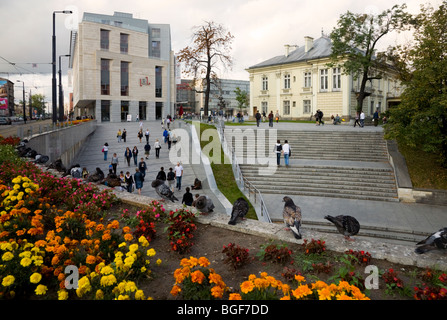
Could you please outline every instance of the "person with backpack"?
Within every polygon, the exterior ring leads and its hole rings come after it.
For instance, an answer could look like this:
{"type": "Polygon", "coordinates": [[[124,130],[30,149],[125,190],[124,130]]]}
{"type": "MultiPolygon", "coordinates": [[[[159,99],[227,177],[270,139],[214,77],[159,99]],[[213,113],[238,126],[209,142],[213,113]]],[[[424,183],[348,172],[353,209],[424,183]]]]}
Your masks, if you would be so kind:
{"type": "Polygon", "coordinates": [[[172,192],[174,192],[175,175],[174,171],[173,173],[173,167],[169,168],[169,173],[168,171],[167,177],[168,185],[172,192]]]}
{"type": "Polygon", "coordinates": [[[273,152],[276,153],[277,159],[277,166],[280,166],[280,162],[282,150],[282,146],[279,139],[278,139],[276,144],[274,146],[273,152]]]}

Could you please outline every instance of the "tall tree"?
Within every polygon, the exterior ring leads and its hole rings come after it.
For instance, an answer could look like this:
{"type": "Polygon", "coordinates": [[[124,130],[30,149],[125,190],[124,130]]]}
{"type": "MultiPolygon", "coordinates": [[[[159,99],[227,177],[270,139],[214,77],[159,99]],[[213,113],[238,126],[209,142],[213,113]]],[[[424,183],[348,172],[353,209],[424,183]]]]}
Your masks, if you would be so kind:
{"type": "Polygon", "coordinates": [[[241,112],[243,108],[244,109],[247,108],[247,107],[249,103],[248,93],[244,90],[242,90],[238,87],[237,86],[235,91],[234,89],[234,93],[236,94],[236,100],[238,103],[238,107],[241,112]]]}
{"type": "Polygon", "coordinates": [[[357,93],[357,111],[361,111],[363,107],[363,101],[370,93],[366,92],[366,86],[368,81],[381,78],[381,72],[384,62],[379,59],[382,56],[377,54],[377,46],[380,40],[386,35],[394,31],[401,31],[406,29],[410,15],[405,12],[406,4],[400,6],[396,5],[389,9],[377,14],[357,14],[349,11],[341,15],[336,26],[330,35],[332,42],[331,66],[341,66],[344,74],[352,74],[355,79],[361,78],[360,87],[357,93]]]}
{"type": "Polygon", "coordinates": [[[393,53],[393,59],[397,60],[402,69],[400,73],[406,75],[402,79],[405,89],[402,95],[402,100],[399,105],[389,110],[389,120],[386,126],[386,137],[396,138],[401,142],[439,155],[440,163],[447,168],[447,27],[447,0],[444,0],[436,11],[431,5],[421,6],[421,13],[412,19],[414,41],[412,46],[401,47],[389,51],[393,53]]]}
{"type": "Polygon", "coordinates": [[[221,68],[231,68],[232,64],[232,58],[230,54],[232,41],[234,36],[221,25],[211,21],[212,22],[206,22],[202,25],[194,28],[193,35],[193,45],[185,47],[179,52],[177,56],[180,62],[184,63],[185,69],[183,72],[187,76],[192,77],[192,86],[197,92],[205,94],[204,114],[208,116],[208,111],[211,83],[218,78],[217,71],[221,68]],[[198,89],[199,87],[204,89],[198,89]]]}
{"type": "Polygon", "coordinates": [[[36,109],[37,115],[39,115],[44,114],[45,110],[45,96],[41,94],[33,94],[31,97],[31,101],[32,107],[36,109]]]}

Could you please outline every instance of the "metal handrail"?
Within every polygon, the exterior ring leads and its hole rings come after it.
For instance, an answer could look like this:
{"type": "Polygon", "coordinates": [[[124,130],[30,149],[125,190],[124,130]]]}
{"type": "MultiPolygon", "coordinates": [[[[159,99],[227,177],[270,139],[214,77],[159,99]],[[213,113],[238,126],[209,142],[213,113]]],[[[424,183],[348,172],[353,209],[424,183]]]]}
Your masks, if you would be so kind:
{"type": "Polygon", "coordinates": [[[220,137],[221,145],[225,155],[230,159],[232,166],[234,176],[237,184],[240,190],[246,195],[248,189],[248,198],[250,201],[250,194],[253,194],[255,205],[259,201],[260,205],[259,212],[257,212],[258,218],[260,220],[271,223],[272,222],[269,213],[262,195],[260,191],[249,181],[244,177],[242,173],[237,159],[235,149],[234,151],[234,146],[230,148],[228,143],[224,134],[224,129],[219,121],[216,125],[218,133],[220,137]]]}

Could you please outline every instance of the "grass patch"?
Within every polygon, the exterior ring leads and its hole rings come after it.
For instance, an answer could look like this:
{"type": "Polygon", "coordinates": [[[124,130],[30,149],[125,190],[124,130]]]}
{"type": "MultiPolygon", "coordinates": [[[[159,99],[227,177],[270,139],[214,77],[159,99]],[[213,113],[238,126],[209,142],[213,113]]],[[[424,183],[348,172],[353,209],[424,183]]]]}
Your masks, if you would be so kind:
{"type": "Polygon", "coordinates": [[[425,152],[419,148],[408,146],[398,141],[398,147],[400,152],[405,157],[410,177],[414,188],[433,189],[440,189],[447,190],[447,168],[442,167],[438,161],[438,157],[434,154],[425,152]]]}
{"type": "MultiPolygon", "coordinates": [[[[211,166],[216,182],[219,189],[232,204],[240,197],[244,197],[247,201],[250,204],[249,201],[243,194],[238,187],[233,175],[232,164],[225,164],[230,162],[227,160],[229,159],[225,160],[225,155],[222,148],[221,146],[221,160],[219,164],[213,163],[212,161],[211,166]]],[[[257,216],[254,208],[250,205],[246,218],[253,219],[257,220],[257,216]]],[[[206,124],[200,123],[200,133],[199,140],[201,136],[203,131],[207,129],[216,130],[214,126],[206,124]]],[[[202,150],[209,142],[207,141],[200,141],[201,146],[202,150]]],[[[198,122],[194,122],[195,125],[198,122]]]]}

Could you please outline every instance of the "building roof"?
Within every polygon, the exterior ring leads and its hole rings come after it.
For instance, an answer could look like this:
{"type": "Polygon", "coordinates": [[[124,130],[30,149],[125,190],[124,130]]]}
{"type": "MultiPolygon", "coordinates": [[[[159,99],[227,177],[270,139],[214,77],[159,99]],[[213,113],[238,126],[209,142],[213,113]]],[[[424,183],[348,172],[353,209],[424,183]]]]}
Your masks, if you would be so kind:
{"type": "Polygon", "coordinates": [[[287,56],[283,55],[277,56],[252,66],[247,69],[252,69],[265,67],[299,62],[304,61],[317,59],[329,57],[332,51],[332,44],[331,39],[326,36],[321,36],[321,37],[313,41],[313,45],[309,51],[305,53],[305,46],[299,47],[293,51],[287,56]]]}

